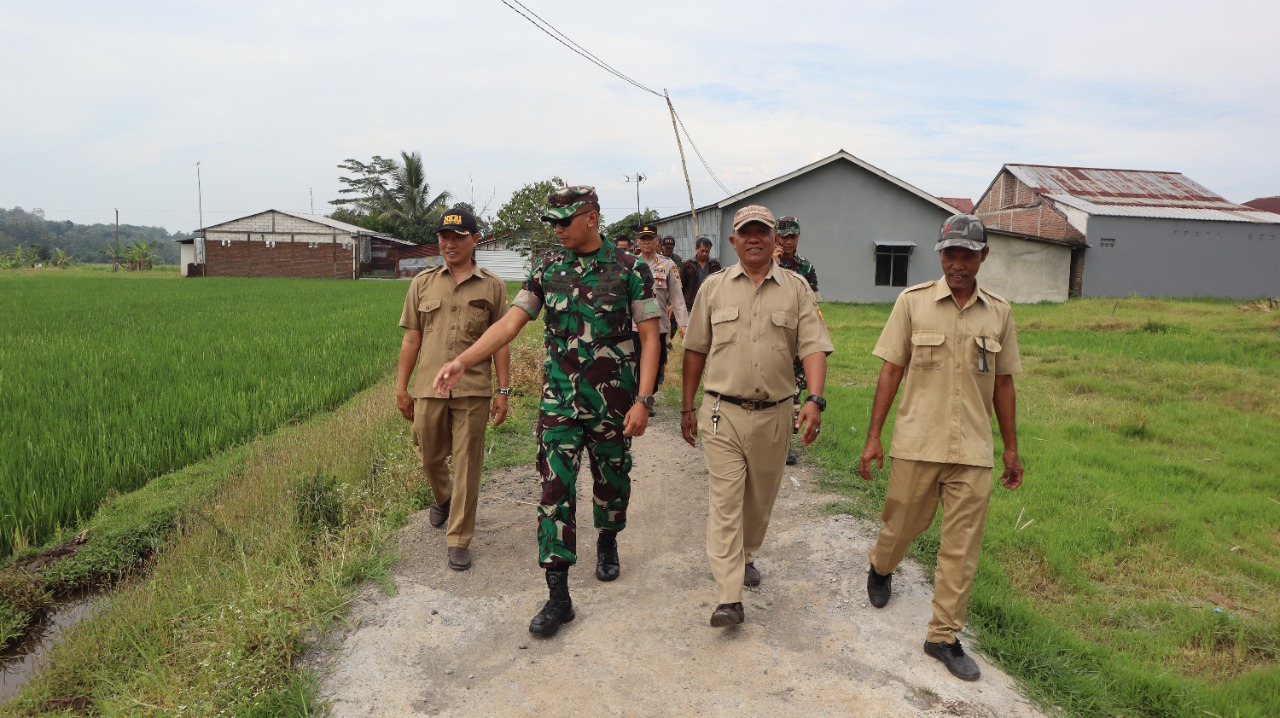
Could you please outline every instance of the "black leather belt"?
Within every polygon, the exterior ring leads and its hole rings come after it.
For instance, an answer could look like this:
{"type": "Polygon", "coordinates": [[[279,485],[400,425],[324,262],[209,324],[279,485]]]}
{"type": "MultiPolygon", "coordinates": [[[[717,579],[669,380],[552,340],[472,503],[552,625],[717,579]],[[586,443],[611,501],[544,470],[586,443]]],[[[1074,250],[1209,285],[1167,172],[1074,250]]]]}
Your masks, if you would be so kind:
{"type": "Polygon", "coordinates": [[[749,411],[761,410],[771,408],[784,402],[781,401],[767,401],[746,399],[717,393],[712,391],[705,391],[704,393],[715,398],[741,407],[749,411]]]}

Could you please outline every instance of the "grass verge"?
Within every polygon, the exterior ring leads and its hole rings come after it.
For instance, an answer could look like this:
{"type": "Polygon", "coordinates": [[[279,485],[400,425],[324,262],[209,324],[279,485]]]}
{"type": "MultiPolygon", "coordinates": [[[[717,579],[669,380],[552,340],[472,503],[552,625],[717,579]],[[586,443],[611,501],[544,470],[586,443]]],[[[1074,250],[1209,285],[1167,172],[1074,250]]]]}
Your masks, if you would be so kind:
{"type": "MultiPolygon", "coordinates": [[[[341,617],[356,589],[368,579],[386,584],[394,555],[394,532],[409,514],[432,501],[413,452],[408,426],[394,409],[393,385],[387,379],[339,408],[153,482],[138,491],[115,499],[89,525],[89,539],[66,568],[55,562],[41,572],[42,586],[52,586],[56,576],[122,572],[127,576],[92,616],[68,631],[53,652],[51,662],[0,715],[315,715],[314,678],[298,661],[306,646],[341,617]],[[92,545],[116,560],[88,564],[92,545]],[[97,524],[117,515],[121,533],[112,534],[97,524]],[[152,554],[146,575],[127,571],[152,554]],[[143,541],[123,540],[124,535],[149,537],[143,541]]],[[[532,461],[537,389],[520,383],[505,426],[490,429],[487,468],[532,461]]],[[[534,347],[528,332],[515,347],[517,362],[530,363],[522,353],[534,347]]]]}

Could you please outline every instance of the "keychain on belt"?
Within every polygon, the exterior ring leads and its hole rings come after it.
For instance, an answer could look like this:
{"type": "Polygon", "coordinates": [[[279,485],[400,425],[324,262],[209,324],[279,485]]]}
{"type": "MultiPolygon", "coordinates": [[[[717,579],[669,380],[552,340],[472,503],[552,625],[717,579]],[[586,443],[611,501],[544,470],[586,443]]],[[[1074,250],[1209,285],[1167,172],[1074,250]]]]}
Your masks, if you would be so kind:
{"type": "Polygon", "coordinates": [[[711,420],[712,436],[717,435],[718,424],[720,417],[719,413],[720,403],[719,397],[717,397],[712,408],[711,420]]]}

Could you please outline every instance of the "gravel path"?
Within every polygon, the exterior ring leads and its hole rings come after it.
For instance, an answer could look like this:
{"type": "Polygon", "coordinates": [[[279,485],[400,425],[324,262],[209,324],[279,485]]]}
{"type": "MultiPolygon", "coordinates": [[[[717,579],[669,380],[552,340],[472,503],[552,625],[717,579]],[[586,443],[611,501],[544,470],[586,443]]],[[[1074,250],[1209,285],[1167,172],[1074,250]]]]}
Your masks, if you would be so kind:
{"type": "Polygon", "coordinates": [[[865,595],[866,558],[877,527],[851,517],[822,515],[820,508],[835,497],[818,493],[805,467],[788,467],[766,543],[756,563],[765,580],[746,596],[747,622],[738,628],[714,629],[707,624],[716,597],[705,554],[706,476],[701,453],[680,440],[674,417],[661,416],[634,444],[633,495],[628,528],[620,537],[622,576],[608,585],[594,580],[594,531],[590,529],[590,478],[585,469],[579,483],[579,514],[584,526],[580,563],[569,574],[577,618],[549,640],[528,633],[527,623],[547,598],[534,540],[538,479],[531,465],[487,476],[480,503],[471,571],[455,572],[447,569],[443,531],[430,528],[424,511],[414,516],[400,534],[401,559],[394,570],[395,596],[370,586],[356,600],[347,630],[310,658],[323,675],[319,692],[336,716],[513,716],[565,714],[591,716],[784,716],[1042,716],[1010,679],[977,655],[984,677],[977,683],[960,682],[921,650],[932,590],[917,564],[906,562],[894,580],[894,597],[884,610],[870,608],[865,595]]]}

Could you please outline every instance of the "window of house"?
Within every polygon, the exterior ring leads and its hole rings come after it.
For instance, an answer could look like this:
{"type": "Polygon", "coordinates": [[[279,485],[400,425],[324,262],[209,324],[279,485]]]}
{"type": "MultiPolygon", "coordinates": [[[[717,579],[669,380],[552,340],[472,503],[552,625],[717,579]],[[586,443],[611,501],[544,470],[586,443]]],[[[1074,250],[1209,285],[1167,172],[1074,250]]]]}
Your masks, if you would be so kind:
{"type": "Polygon", "coordinates": [[[1106,248],[1107,247],[1114,247],[1116,242],[1115,238],[1100,238],[1100,247],[1106,248]]]}
{"type": "Polygon", "coordinates": [[[877,243],[875,250],[876,261],[875,282],[876,286],[883,286],[906,287],[909,261],[915,243],[877,243]]]}

